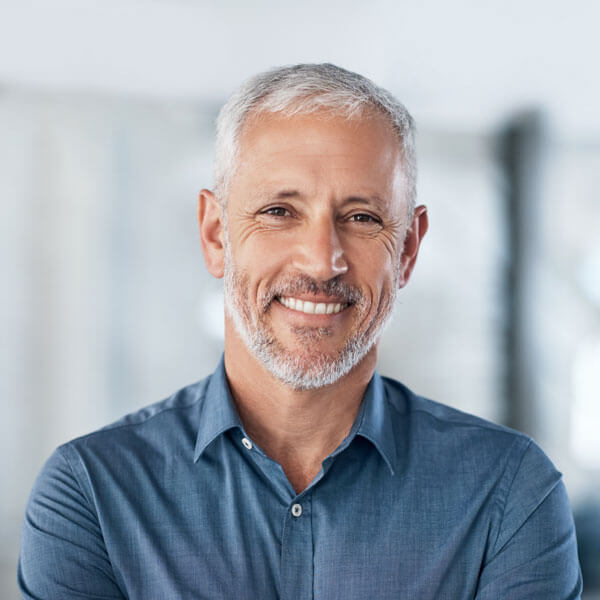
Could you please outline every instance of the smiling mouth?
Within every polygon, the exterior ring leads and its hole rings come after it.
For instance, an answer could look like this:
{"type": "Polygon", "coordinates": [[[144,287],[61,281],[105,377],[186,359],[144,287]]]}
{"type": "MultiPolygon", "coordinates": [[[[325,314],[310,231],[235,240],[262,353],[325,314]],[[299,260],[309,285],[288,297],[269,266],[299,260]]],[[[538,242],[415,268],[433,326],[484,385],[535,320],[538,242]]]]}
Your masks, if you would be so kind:
{"type": "Polygon", "coordinates": [[[290,309],[307,314],[337,314],[349,306],[349,303],[325,303],[321,302],[317,303],[309,301],[305,301],[291,297],[280,296],[276,298],[281,304],[290,309]]]}

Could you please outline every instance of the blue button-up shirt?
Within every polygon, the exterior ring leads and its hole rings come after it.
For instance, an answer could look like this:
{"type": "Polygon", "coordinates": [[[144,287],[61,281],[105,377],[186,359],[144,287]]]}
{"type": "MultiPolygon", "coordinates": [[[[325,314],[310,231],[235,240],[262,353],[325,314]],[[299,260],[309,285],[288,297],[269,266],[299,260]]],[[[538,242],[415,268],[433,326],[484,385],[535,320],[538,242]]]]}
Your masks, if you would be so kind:
{"type": "Polygon", "coordinates": [[[319,473],[305,491],[297,495],[279,465],[265,454],[244,431],[228,387],[223,361],[213,375],[162,402],[128,416],[113,425],[59,447],[45,465],[35,485],[26,511],[18,578],[24,598],[43,599],[124,598],[137,599],[361,600],[412,599],[578,599],[581,587],[573,523],[561,476],[542,452],[528,437],[416,396],[398,382],[374,374],[350,434],[323,463],[319,473]]]}

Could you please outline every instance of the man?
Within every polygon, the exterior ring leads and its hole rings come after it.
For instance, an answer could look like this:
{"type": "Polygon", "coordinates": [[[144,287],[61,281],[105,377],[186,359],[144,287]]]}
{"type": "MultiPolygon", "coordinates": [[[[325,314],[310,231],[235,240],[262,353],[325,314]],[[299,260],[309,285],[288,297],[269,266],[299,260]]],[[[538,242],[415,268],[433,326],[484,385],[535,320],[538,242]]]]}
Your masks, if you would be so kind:
{"type": "Polygon", "coordinates": [[[222,109],[218,123],[214,193],[203,189],[199,202],[200,235],[209,273],[225,279],[225,357],[212,376],[104,429],[59,447],[43,469],[27,507],[18,579],[25,598],[199,598],[290,599],[579,598],[581,587],[573,525],[561,476],[535,444],[525,436],[421,398],[375,371],[378,339],[391,314],[397,291],[407,283],[428,225],[426,208],[415,204],[415,159],[412,118],[396,99],[361,76],[330,65],[299,65],[263,73],[247,82],[222,109]]]}

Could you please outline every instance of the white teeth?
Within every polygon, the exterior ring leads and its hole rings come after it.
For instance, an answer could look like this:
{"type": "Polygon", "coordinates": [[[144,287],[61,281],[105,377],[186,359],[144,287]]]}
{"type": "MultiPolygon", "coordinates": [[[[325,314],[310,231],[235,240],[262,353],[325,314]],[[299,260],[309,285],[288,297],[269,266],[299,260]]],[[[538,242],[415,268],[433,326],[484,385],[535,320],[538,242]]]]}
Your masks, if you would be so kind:
{"type": "Polygon", "coordinates": [[[306,314],[333,314],[338,313],[348,305],[340,303],[316,303],[309,301],[303,301],[295,298],[282,296],[278,299],[283,305],[290,309],[305,313],[306,314]]]}

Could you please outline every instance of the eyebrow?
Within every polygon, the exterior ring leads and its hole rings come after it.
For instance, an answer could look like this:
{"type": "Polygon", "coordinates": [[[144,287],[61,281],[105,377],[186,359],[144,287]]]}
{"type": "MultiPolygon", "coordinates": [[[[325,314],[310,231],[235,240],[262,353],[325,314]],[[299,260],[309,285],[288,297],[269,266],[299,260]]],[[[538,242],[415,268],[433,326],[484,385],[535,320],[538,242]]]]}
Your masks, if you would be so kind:
{"type": "Polygon", "coordinates": [[[297,197],[301,197],[302,195],[299,191],[292,189],[287,190],[287,188],[276,193],[273,197],[273,199],[284,199],[297,197]]]}
{"type": "Polygon", "coordinates": [[[369,196],[353,196],[348,197],[344,199],[343,204],[357,203],[361,204],[370,205],[374,205],[381,208],[384,204],[383,200],[377,195],[369,196]]]}
{"type": "MultiPolygon", "coordinates": [[[[357,203],[365,205],[374,205],[381,208],[385,203],[378,195],[368,196],[351,195],[344,198],[341,205],[345,205],[353,203],[357,203]]],[[[302,198],[304,195],[296,189],[282,189],[270,197],[274,200],[282,200],[292,198],[302,198]]]]}

